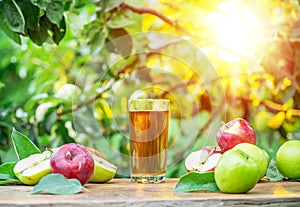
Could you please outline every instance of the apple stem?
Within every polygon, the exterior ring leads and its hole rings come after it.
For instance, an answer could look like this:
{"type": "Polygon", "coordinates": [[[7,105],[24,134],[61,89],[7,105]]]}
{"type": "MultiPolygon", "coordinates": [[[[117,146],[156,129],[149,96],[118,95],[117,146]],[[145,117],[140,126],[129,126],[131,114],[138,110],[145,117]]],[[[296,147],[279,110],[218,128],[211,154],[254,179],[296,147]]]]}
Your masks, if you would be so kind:
{"type": "Polygon", "coordinates": [[[51,148],[47,147],[46,146],[46,151],[50,151],[52,154],[54,152],[51,148]]]}
{"type": "Polygon", "coordinates": [[[85,192],[89,192],[90,191],[86,188],[82,186],[82,190],[85,192]]]}
{"type": "Polygon", "coordinates": [[[227,130],[229,127],[225,122],[221,121],[221,123],[227,130]]]}
{"type": "Polygon", "coordinates": [[[72,155],[70,151],[67,151],[66,154],[67,158],[68,156],[70,160],[73,160],[72,155]]]}

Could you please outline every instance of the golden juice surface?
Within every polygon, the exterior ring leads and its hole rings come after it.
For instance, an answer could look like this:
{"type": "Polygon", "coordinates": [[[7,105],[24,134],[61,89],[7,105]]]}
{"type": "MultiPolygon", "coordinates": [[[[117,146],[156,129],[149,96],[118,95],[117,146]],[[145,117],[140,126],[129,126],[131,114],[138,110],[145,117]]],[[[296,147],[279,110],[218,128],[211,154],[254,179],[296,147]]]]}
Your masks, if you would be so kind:
{"type": "Polygon", "coordinates": [[[131,176],[161,176],[165,175],[166,171],[167,150],[168,140],[168,133],[169,111],[143,110],[145,111],[130,111],[129,114],[130,122],[129,126],[130,132],[130,143],[131,159],[130,157],[131,165],[131,176]]]}

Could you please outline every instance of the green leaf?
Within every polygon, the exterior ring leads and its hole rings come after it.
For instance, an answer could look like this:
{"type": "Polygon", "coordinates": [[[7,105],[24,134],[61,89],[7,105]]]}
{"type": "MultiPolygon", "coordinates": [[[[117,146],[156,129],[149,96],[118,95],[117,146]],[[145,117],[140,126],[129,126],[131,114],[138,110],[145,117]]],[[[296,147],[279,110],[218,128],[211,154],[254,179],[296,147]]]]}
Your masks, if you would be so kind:
{"type": "Polygon", "coordinates": [[[88,43],[91,45],[91,53],[93,53],[102,48],[104,44],[108,34],[107,35],[107,30],[108,29],[104,28],[103,29],[97,32],[94,36],[91,42],[88,43]]]}
{"type": "Polygon", "coordinates": [[[8,179],[6,180],[0,180],[0,185],[17,184],[18,184],[21,182],[17,179],[8,179]]]}
{"type": "Polygon", "coordinates": [[[63,17],[59,25],[59,28],[57,25],[53,25],[51,29],[53,33],[53,34],[52,38],[54,42],[58,45],[61,40],[62,40],[65,35],[66,31],[66,25],[65,18],[63,17]]]}
{"type": "Polygon", "coordinates": [[[43,15],[40,19],[39,27],[35,30],[28,29],[28,34],[32,41],[38,45],[42,45],[48,38],[49,37],[48,30],[49,25],[51,24],[46,16],[47,15],[43,15]]]}
{"type": "MultiPolygon", "coordinates": [[[[8,162],[10,163],[5,163],[1,165],[0,166],[0,174],[2,175],[6,175],[10,177],[8,178],[16,178],[16,177],[13,171],[14,167],[17,164],[14,162],[8,162]]],[[[0,179],[2,179],[1,177],[0,179]]]]}
{"type": "Polygon", "coordinates": [[[66,194],[75,194],[81,192],[81,191],[83,187],[79,181],[80,180],[74,179],[66,179],[63,175],[59,174],[48,174],[40,180],[40,182],[33,188],[32,193],[33,194],[43,193],[54,194],[61,194],[59,195],[66,194]]]}
{"type": "Polygon", "coordinates": [[[46,9],[46,15],[50,21],[51,22],[57,25],[59,25],[63,17],[64,7],[62,1],[63,0],[54,0],[49,3],[46,9]]]}
{"type": "Polygon", "coordinates": [[[21,133],[19,132],[14,128],[11,136],[12,136],[12,140],[15,151],[19,160],[23,159],[27,157],[32,154],[41,153],[41,152],[35,144],[27,137],[21,133]]]}
{"type": "Polygon", "coordinates": [[[109,20],[107,24],[110,28],[115,29],[119,28],[123,28],[125,27],[136,23],[133,18],[132,15],[131,11],[127,10],[124,10],[120,12],[111,19],[109,20]]]}
{"type": "Polygon", "coordinates": [[[31,3],[30,1],[26,0],[18,0],[16,3],[20,8],[23,14],[25,21],[25,27],[29,29],[37,30],[39,22],[40,12],[39,8],[31,3]]]}
{"type": "Polygon", "coordinates": [[[186,192],[201,191],[205,191],[220,192],[220,191],[215,182],[214,176],[214,172],[200,173],[195,172],[191,172],[187,174],[182,176],[175,187],[174,191],[177,192],[186,192]]]}
{"type": "Polygon", "coordinates": [[[120,4],[124,2],[124,0],[107,0],[100,2],[102,3],[102,7],[101,9],[105,11],[103,12],[108,12],[119,6],[120,4]]]}
{"type": "Polygon", "coordinates": [[[6,174],[1,174],[0,172],[0,180],[5,180],[10,179],[10,175],[6,174]]]}
{"type": "Polygon", "coordinates": [[[6,35],[15,42],[19,44],[21,44],[21,40],[19,34],[15,32],[14,32],[8,27],[4,21],[3,22],[1,18],[0,21],[0,29],[5,32],[6,35]]]}
{"type": "Polygon", "coordinates": [[[28,29],[28,34],[31,40],[36,44],[40,46],[41,45],[47,40],[48,36],[47,28],[43,25],[42,25],[37,29],[39,30],[34,30],[28,29]]]}
{"type": "Polygon", "coordinates": [[[66,143],[73,143],[76,141],[71,137],[70,137],[68,133],[68,129],[65,126],[65,122],[62,120],[58,120],[56,124],[57,124],[57,128],[55,128],[55,131],[56,135],[62,137],[62,138],[65,144],[66,143]]]}
{"type": "Polygon", "coordinates": [[[4,19],[5,15],[4,17],[4,4],[2,0],[0,0],[0,19],[4,19]]]}
{"type": "MultiPolygon", "coordinates": [[[[6,23],[4,20],[5,19],[4,10],[4,2],[1,2],[0,0],[0,29],[11,39],[15,42],[19,44],[21,44],[21,39],[19,34],[11,30],[11,29],[6,23]]],[[[1,89],[1,85],[0,87],[1,89]]]]}
{"type": "Polygon", "coordinates": [[[5,163],[1,165],[0,166],[0,185],[15,184],[20,183],[20,182],[15,175],[13,171],[13,169],[16,163],[12,162],[8,163],[5,163]]]}
{"type": "Polygon", "coordinates": [[[51,0],[47,1],[43,0],[31,0],[31,3],[34,5],[38,6],[40,9],[45,10],[46,10],[48,3],[51,3],[51,0]]]}
{"type": "Polygon", "coordinates": [[[269,164],[266,174],[266,177],[271,181],[278,181],[283,179],[284,177],[279,171],[276,164],[276,160],[274,159],[272,159],[269,164]]]}
{"type": "Polygon", "coordinates": [[[51,22],[47,15],[43,15],[40,19],[40,26],[39,26],[37,31],[28,29],[28,33],[33,42],[34,42],[38,45],[42,45],[43,43],[47,41],[48,38],[50,33],[47,31],[50,30],[52,35],[52,39],[57,45],[61,41],[64,36],[66,32],[66,24],[64,16],[63,16],[61,21],[60,21],[59,25],[55,24],[51,22]]]}
{"type": "Polygon", "coordinates": [[[14,0],[6,0],[4,3],[4,14],[5,20],[10,29],[15,32],[24,34],[25,24],[25,20],[21,10],[14,0]]]}

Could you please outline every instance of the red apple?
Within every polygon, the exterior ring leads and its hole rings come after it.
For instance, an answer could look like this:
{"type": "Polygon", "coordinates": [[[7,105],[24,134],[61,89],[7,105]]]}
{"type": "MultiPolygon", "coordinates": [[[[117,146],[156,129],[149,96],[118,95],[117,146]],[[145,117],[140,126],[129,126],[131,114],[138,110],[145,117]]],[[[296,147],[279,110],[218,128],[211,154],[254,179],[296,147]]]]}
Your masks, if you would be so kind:
{"type": "Polygon", "coordinates": [[[81,183],[83,185],[90,181],[93,175],[94,171],[94,161],[92,157],[85,147],[81,145],[73,143],[69,143],[62,146],[56,151],[55,151],[50,160],[51,172],[54,173],[58,173],[64,175],[67,179],[74,178],[78,179],[81,183]]]}
{"type": "Polygon", "coordinates": [[[217,133],[217,142],[222,152],[224,152],[228,150],[233,148],[235,146],[240,143],[244,143],[244,142],[252,144],[256,144],[256,134],[255,132],[249,123],[245,120],[241,118],[237,118],[221,126],[217,133]]]}
{"type": "Polygon", "coordinates": [[[217,147],[207,146],[193,152],[186,158],[185,162],[185,166],[188,172],[194,171],[199,172],[213,172],[217,163],[219,159],[222,155],[219,148],[217,147]]]}

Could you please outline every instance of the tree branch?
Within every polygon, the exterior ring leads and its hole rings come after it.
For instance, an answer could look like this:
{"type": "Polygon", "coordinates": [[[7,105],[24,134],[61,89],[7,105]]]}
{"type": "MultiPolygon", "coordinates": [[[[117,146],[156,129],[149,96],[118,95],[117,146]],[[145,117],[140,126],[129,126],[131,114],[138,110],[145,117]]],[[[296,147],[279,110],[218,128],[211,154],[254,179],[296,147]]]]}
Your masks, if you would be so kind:
{"type": "Polygon", "coordinates": [[[272,110],[279,111],[283,111],[288,112],[286,111],[291,110],[291,114],[294,116],[296,116],[300,117],[300,110],[298,109],[286,109],[284,106],[284,105],[273,102],[269,100],[263,100],[262,103],[263,105],[272,110]]]}
{"type": "MultiPolygon", "coordinates": [[[[270,110],[276,111],[278,112],[282,111],[287,112],[289,109],[291,114],[293,116],[295,116],[300,117],[300,109],[286,108],[285,107],[283,104],[277,103],[270,100],[263,100],[259,103],[264,106],[270,110]]],[[[217,79],[213,79],[205,83],[200,83],[203,87],[206,87],[206,85],[211,85],[220,80],[223,79],[242,76],[247,74],[245,73],[240,73],[236,74],[232,74],[228,76],[226,76],[218,77],[217,79]]],[[[188,85],[196,84],[199,85],[199,83],[198,82],[194,81],[188,81],[174,86],[168,90],[169,91],[163,93],[163,96],[167,95],[166,94],[179,89],[188,85]]],[[[236,97],[236,99],[240,99],[240,100],[248,102],[252,102],[253,100],[248,97],[236,97]]],[[[261,73],[266,73],[264,72],[258,72],[258,74],[261,73]]]]}
{"type": "MultiPolygon", "coordinates": [[[[288,112],[286,111],[291,110],[291,115],[294,116],[300,117],[300,110],[298,109],[285,108],[284,105],[274,102],[270,100],[263,100],[261,101],[261,105],[262,105],[271,110],[279,112],[281,111],[288,112]]],[[[252,102],[253,100],[248,97],[240,97],[241,100],[244,100],[248,102],[252,102]]]]}
{"type": "Polygon", "coordinates": [[[137,7],[124,2],[119,6],[124,9],[128,9],[132,11],[133,12],[140,14],[149,14],[153,15],[157,17],[163,21],[171,26],[181,30],[186,33],[187,33],[186,29],[180,26],[177,22],[170,19],[161,13],[153,9],[149,8],[141,7],[137,7]]]}
{"type": "Polygon", "coordinates": [[[145,14],[145,13],[154,15],[155,16],[156,16],[168,24],[175,27],[176,23],[172,21],[172,20],[160,13],[155,10],[148,8],[138,7],[128,4],[124,2],[120,5],[122,7],[120,8],[125,8],[130,10],[136,13],[141,14],[145,14]]]}
{"type": "Polygon", "coordinates": [[[63,115],[71,113],[78,110],[82,107],[87,106],[91,104],[98,99],[102,97],[103,93],[104,93],[109,90],[110,90],[112,85],[115,83],[115,79],[111,79],[105,86],[100,93],[99,93],[93,97],[89,100],[85,102],[81,103],[78,104],[73,106],[71,109],[67,109],[62,111],[59,113],[57,114],[59,115],[63,115]]]}

